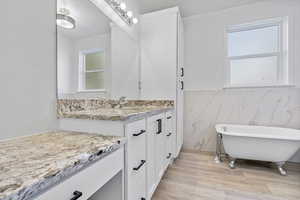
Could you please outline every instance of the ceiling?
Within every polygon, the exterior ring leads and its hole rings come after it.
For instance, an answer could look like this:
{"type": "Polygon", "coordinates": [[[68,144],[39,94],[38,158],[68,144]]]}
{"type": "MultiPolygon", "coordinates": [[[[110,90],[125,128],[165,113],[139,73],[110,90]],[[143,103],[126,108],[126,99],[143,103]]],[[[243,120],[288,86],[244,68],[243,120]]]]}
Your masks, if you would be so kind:
{"type": "Polygon", "coordinates": [[[57,8],[65,7],[70,10],[70,16],[76,20],[76,28],[71,30],[65,29],[58,27],[58,31],[62,32],[64,35],[73,39],[78,39],[91,36],[108,33],[110,28],[110,21],[94,4],[89,1],[85,0],[58,0],[57,4],[57,8]]]}
{"type": "Polygon", "coordinates": [[[167,8],[175,6],[179,6],[182,14],[185,17],[191,16],[193,15],[211,12],[230,8],[243,5],[254,3],[258,2],[263,0],[139,0],[140,2],[140,7],[142,14],[147,13],[153,11],[167,8]]]}

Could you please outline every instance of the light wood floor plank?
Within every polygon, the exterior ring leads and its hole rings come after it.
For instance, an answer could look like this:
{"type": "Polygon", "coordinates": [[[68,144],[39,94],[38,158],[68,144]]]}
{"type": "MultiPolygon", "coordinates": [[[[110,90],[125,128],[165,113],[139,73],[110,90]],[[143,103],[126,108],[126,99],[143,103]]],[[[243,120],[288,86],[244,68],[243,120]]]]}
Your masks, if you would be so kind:
{"type": "Polygon", "coordinates": [[[182,152],[173,165],[169,167],[152,199],[155,200],[300,200],[300,165],[294,164],[289,167],[288,176],[284,177],[278,174],[275,167],[269,163],[246,161],[239,161],[236,169],[230,169],[227,162],[219,164],[215,164],[213,154],[209,153],[187,152],[182,152]]]}

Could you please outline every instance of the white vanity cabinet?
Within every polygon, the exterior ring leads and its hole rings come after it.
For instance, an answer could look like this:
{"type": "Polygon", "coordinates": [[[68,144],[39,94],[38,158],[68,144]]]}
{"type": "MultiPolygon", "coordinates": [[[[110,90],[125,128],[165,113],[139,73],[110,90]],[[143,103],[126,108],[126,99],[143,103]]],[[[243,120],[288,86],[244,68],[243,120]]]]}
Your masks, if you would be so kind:
{"type": "Polygon", "coordinates": [[[167,111],[153,116],[147,116],[142,119],[126,121],[85,120],[81,119],[60,119],[59,121],[61,130],[83,131],[95,133],[100,132],[101,134],[110,133],[110,135],[120,136],[124,136],[127,138],[127,142],[125,146],[125,200],[150,200],[164,173],[170,163],[176,156],[175,152],[176,146],[176,134],[174,130],[174,121],[173,111],[167,111]]]}

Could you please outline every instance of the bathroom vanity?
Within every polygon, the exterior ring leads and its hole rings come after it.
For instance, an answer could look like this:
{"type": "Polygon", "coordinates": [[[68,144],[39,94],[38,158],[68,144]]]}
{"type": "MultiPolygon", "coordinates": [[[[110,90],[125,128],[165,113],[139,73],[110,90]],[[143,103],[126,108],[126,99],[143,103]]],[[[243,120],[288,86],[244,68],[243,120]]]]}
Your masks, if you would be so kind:
{"type": "Polygon", "coordinates": [[[115,137],[103,136],[99,134],[91,134],[79,132],[56,131],[29,136],[21,137],[8,140],[0,141],[0,153],[1,157],[0,162],[0,180],[0,200],[48,200],[59,199],[84,200],[88,199],[93,200],[92,195],[106,195],[105,191],[97,192],[106,184],[117,175],[121,181],[120,187],[114,187],[114,191],[119,192],[119,197],[113,196],[109,197],[105,196],[106,199],[123,199],[123,191],[124,147],[125,139],[121,137],[115,137]]]}
{"type": "Polygon", "coordinates": [[[121,107],[114,108],[110,105],[115,105],[114,100],[86,99],[87,100],[58,100],[58,107],[59,125],[61,129],[66,130],[90,132],[99,132],[127,138],[127,143],[125,146],[125,195],[127,200],[132,200],[151,199],[151,198],[163,175],[168,166],[176,156],[176,134],[173,121],[174,111],[173,101],[129,101],[121,107]]]}

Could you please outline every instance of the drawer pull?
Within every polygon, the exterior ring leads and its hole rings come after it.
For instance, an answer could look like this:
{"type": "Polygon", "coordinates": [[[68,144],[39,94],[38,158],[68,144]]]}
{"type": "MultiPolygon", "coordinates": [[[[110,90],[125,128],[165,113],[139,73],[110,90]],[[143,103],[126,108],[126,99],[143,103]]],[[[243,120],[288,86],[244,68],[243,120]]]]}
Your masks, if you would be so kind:
{"type": "Polygon", "coordinates": [[[167,133],[167,137],[171,136],[172,135],[171,131],[168,135],[167,133]]]}
{"type": "Polygon", "coordinates": [[[167,159],[170,159],[172,154],[170,152],[167,157],[167,159]]]}
{"type": "Polygon", "coordinates": [[[157,121],[158,125],[158,129],[157,134],[161,134],[162,132],[162,119],[158,119],[157,121]]]}
{"type": "Polygon", "coordinates": [[[141,200],[146,200],[146,198],[141,198],[141,200]]]}
{"type": "Polygon", "coordinates": [[[78,191],[74,191],[73,194],[74,196],[69,200],[75,200],[79,199],[82,195],[82,192],[78,191]]]}
{"type": "Polygon", "coordinates": [[[132,135],[135,136],[135,137],[141,135],[147,131],[145,130],[141,130],[139,133],[135,134],[132,135]]]}
{"type": "Polygon", "coordinates": [[[173,116],[168,116],[167,119],[171,119],[172,117],[173,116]]]}
{"type": "Polygon", "coordinates": [[[134,168],[133,169],[133,170],[138,171],[146,162],[146,160],[141,160],[141,163],[138,167],[134,168]]]}

